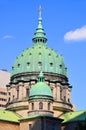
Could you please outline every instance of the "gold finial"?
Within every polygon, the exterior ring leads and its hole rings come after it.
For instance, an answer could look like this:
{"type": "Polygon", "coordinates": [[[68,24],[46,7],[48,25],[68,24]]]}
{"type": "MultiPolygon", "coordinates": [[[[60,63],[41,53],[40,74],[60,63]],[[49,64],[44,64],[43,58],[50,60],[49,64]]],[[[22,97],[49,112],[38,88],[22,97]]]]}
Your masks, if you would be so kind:
{"type": "Polygon", "coordinates": [[[41,6],[40,6],[38,10],[39,12],[39,19],[42,19],[42,10],[43,10],[41,6]]]}

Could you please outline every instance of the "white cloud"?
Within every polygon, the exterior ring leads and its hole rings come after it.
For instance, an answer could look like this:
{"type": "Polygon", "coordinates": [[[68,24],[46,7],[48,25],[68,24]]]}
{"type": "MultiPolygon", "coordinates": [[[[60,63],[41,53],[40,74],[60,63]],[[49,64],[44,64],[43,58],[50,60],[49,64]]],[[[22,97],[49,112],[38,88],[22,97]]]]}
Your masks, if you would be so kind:
{"type": "Polygon", "coordinates": [[[64,36],[64,39],[67,40],[71,40],[75,41],[73,40],[77,41],[82,40],[86,40],[86,26],[84,26],[80,28],[75,29],[77,30],[67,32],[64,36]]]}
{"type": "Polygon", "coordinates": [[[5,35],[4,34],[3,39],[13,39],[15,37],[11,35],[5,35]]]}

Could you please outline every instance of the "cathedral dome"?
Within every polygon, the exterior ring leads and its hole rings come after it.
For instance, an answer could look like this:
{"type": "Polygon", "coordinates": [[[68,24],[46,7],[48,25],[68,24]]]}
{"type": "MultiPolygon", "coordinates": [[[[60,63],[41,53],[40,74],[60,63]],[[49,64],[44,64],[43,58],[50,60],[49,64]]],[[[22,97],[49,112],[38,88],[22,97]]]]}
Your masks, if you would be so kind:
{"type": "Polygon", "coordinates": [[[27,72],[27,73],[30,72],[38,72],[42,69],[43,72],[48,73],[48,72],[53,73],[59,74],[63,75],[67,77],[67,69],[64,63],[63,57],[57,53],[57,52],[52,49],[48,47],[47,46],[46,44],[47,40],[46,35],[43,28],[42,27],[42,20],[41,16],[38,20],[38,26],[35,33],[34,32],[34,36],[32,40],[33,42],[33,46],[29,48],[28,48],[21,53],[16,59],[14,64],[12,68],[11,75],[12,76],[16,75],[17,74],[21,74],[21,73],[23,74],[27,72]]]}
{"type": "MultiPolygon", "coordinates": [[[[47,39],[46,34],[42,26],[42,24],[41,11],[39,17],[38,22],[38,26],[36,30],[32,39],[33,44],[32,45],[30,48],[28,48],[25,50],[18,56],[17,57],[12,67],[11,74],[10,82],[8,86],[7,84],[8,98],[7,109],[10,110],[12,110],[17,112],[20,114],[21,114],[23,110],[26,115],[27,115],[28,106],[28,102],[29,102],[29,106],[30,110],[29,109],[29,114],[33,113],[34,115],[36,111],[36,109],[39,111],[40,102],[43,102],[43,105],[46,106],[46,113],[47,115],[47,112],[52,114],[52,110],[55,111],[56,116],[58,116],[65,111],[70,111],[72,110],[71,99],[71,88],[72,88],[69,83],[67,73],[67,69],[64,62],[63,56],[59,54],[59,53],[52,49],[47,46],[47,39]],[[38,76],[40,71],[42,71],[44,75],[45,79],[45,81],[44,82],[42,72],[40,75],[40,79],[39,77],[37,82],[37,78],[38,76]],[[48,105],[50,105],[50,112],[48,111],[48,105]],[[35,109],[33,110],[32,111],[32,106],[34,105],[35,109]],[[54,106],[52,103],[54,99],[54,106]],[[38,108],[35,106],[37,103],[38,107],[38,108]],[[43,82],[40,81],[42,80],[43,82]],[[57,114],[56,112],[57,110],[57,114]]],[[[39,113],[43,114],[43,108],[39,113]]],[[[45,109],[44,112],[45,114],[45,109]]]]}
{"type": "Polygon", "coordinates": [[[67,73],[65,65],[63,59],[63,57],[50,48],[48,48],[45,44],[41,43],[36,43],[38,44],[34,44],[31,48],[27,48],[26,50],[21,53],[22,54],[18,56],[12,68],[12,70],[11,74],[13,75],[21,73],[30,72],[39,72],[41,69],[42,67],[42,71],[45,72],[50,72],[60,74],[67,76],[67,73]]]}
{"type": "Polygon", "coordinates": [[[42,82],[39,82],[37,83],[31,88],[30,93],[30,97],[33,96],[52,96],[52,93],[50,88],[46,83],[42,82]]]}
{"type": "Polygon", "coordinates": [[[44,81],[44,76],[42,72],[41,72],[38,77],[38,82],[33,86],[32,87],[30,91],[30,97],[31,97],[34,96],[32,97],[38,96],[36,97],[41,96],[48,96],[52,97],[52,92],[50,88],[44,81]]]}

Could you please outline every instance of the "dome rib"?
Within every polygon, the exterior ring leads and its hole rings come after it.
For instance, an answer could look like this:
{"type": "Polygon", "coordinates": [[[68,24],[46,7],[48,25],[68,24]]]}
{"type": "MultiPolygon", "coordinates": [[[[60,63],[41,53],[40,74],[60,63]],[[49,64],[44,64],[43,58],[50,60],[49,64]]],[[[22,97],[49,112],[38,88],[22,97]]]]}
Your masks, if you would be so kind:
{"type": "Polygon", "coordinates": [[[32,72],[39,72],[42,68],[43,72],[50,72],[54,73],[61,74],[67,77],[67,70],[64,68],[66,68],[63,60],[63,57],[57,53],[53,50],[52,50],[46,46],[47,45],[40,43],[42,44],[38,43],[40,44],[36,44],[22,52],[21,55],[19,55],[15,62],[13,66],[13,68],[11,72],[11,76],[21,73],[32,72]],[[18,64],[20,64],[20,65],[18,68],[18,64]],[[41,55],[38,54],[41,53],[41,55]],[[55,56],[59,55],[58,56],[58,57],[55,56]],[[63,66],[60,66],[61,65],[63,66]]]}

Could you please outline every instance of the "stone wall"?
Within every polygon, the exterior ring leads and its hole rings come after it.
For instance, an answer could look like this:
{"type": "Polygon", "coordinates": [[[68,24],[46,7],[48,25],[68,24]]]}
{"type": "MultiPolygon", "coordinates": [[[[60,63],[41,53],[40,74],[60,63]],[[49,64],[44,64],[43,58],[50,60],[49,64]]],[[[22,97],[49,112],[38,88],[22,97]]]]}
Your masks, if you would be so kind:
{"type": "Polygon", "coordinates": [[[10,122],[2,121],[0,121],[0,130],[19,130],[19,124],[10,122]]]}

